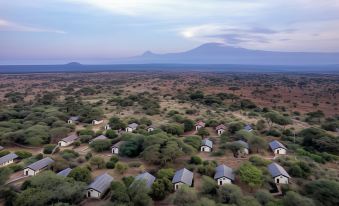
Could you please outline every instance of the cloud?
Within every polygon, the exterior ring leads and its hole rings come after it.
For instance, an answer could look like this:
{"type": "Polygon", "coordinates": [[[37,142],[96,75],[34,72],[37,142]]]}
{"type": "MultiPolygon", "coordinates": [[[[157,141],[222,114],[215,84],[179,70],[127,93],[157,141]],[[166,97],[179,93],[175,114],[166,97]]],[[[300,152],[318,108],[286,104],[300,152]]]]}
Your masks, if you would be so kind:
{"type": "Polygon", "coordinates": [[[27,32],[38,32],[53,33],[64,34],[67,32],[60,30],[50,29],[46,28],[36,27],[24,25],[14,22],[9,21],[2,19],[0,19],[0,31],[8,31],[27,32]]]}
{"type": "Polygon", "coordinates": [[[233,16],[246,15],[252,11],[261,7],[264,6],[262,0],[257,1],[243,0],[242,1],[232,0],[223,1],[217,0],[211,0],[207,1],[203,0],[184,0],[186,1],[178,0],[109,0],[64,0],[65,2],[98,9],[120,15],[133,16],[146,16],[156,18],[169,18],[173,19],[185,17],[189,17],[191,18],[197,15],[202,16],[209,16],[213,13],[226,14],[232,14],[233,16]]]}
{"type": "Polygon", "coordinates": [[[330,21],[322,21],[304,22],[292,24],[287,28],[277,28],[253,27],[246,25],[231,26],[227,24],[207,24],[187,27],[178,29],[179,35],[189,40],[203,43],[212,42],[222,43],[230,46],[234,46],[255,49],[283,51],[299,51],[303,50],[310,51],[338,51],[339,45],[339,20],[334,20],[330,21]]]}

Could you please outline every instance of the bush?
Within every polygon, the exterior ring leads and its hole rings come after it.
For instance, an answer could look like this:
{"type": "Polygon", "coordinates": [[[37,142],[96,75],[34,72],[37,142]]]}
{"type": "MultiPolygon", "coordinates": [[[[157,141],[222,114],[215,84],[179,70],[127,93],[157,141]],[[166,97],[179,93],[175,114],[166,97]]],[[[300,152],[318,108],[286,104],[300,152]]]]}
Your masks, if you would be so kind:
{"type": "Polygon", "coordinates": [[[90,135],[80,135],[79,137],[81,142],[83,143],[87,143],[91,140],[92,136],[90,135]]]}
{"type": "Polygon", "coordinates": [[[73,178],[74,180],[83,182],[88,183],[91,181],[91,174],[90,170],[84,167],[77,167],[73,169],[72,170],[68,176],[69,177],[73,178]]]}
{"type": "Polygon", "coordinates": [[[270,136],[279,137],[281,136],[281,133],[279,131],[275,130],[270,130],[266,132],[266,135],[270,136]]]}
{"type": "Polygon", "coordinates": [[[317,205],[321,205],[328,206],[338,205],[339,203],[338,196],[339,198],[339,183],[334,181],[321,179],[319,180],[315,180],[310,182],[305,185],[305,191],[306,195],[310,197],[316,201],[317,205]]]}
{"type": "Polygon", "coordinates": [[[105,137],[106,135],[109,139],[113,139],[119,136],[118,135],[114,130],[107,130],[105,134],[105,137]]]}
{"type": "Polygon", "coordinates": [[[56,146],[55,144],[48,144],[44,146],[43,153],[46,154],[52,154],[53,151],[56,146]]]}
{"type": "Polygon", "coordinates": [[[66,160],[69,160],[74,159],[80,156],[79,155],[79,154],[73,150],[67,149],[63,150],[60,154],[60,156],[66,160]]]}
{"type": "Polygon", "coordinates": [[[103,158],[96,156],[94,158],[93,156],[90,160],[90,164],[97,167],[97,169],[101,169],[104,168],[105,164],[105,162],[103,158]]]}
{"type": "Polygon", "coordinates": [[[106,164],[106,168],[109,169],[114,169],[115,167],[115,162],[111,161],[108,161],[106,164]]]}
{"type": "Polygon", "coordinates": [[[32,156],[32,153],[26,151],[20,150],[21,151],[16,151],[15,153],[20,159],[24,159],[28,158],[32,156]]]}
{"type": "Polygon", "coordinates": [[[111,144],[111,140],[95,140],[97,141],[93,141],[90,145],[90,146],[93,150],[97,152],[101,152],[105,151],[110,150],[111,144]]]}
{"type": "Polygon", "coordinates": [[[14,172],[16,172],[24,169],[24,167],[22,165],[18,164],[13,164],[8,167],[14,172]]]}
{"type": "Polygon", "coordinates": [[[141,166],[141,163],[139,162],[132,162],[128,163],[129,168],[130,167],[134,167],[137,168],[141,166]]]}
{"type": "Polygon", "coordinates": [[[193,164],[198,165],[202,164],[202,159],[198,156],[192,156],[190,160],[190,163],[193,164]]]}
{"type": "Polygon", "coordinates": [[[270,165],[270,161],[262,158],[260,156],[256,155],[252,156],[249,159],[250,162],[254,165],[260,167],[266,167],[269,163],[270,165]]]}
{"type": "Polygon", "coordinates": [[[0,150],[0,157],[2,157],[6,155],[10,154],[10,151],[6,150],[2,150],[1,152],[0,150]]]}
{"type": "Polygon", "coordinates": [[[124,174],[127,170],[128,169],[128,165],[124,163],[118,162],[117,164],[116,162],[115,168],[120,174],[124,174]]]}

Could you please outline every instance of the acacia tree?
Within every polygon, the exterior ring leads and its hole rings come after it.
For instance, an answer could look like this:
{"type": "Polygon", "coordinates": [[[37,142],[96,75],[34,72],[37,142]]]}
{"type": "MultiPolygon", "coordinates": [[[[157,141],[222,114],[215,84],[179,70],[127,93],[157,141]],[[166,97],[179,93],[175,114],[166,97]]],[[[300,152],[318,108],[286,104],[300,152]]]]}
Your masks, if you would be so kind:
{"type": "Polygon", "coordinates": [[[241,165],[237,172],[239,174],[240,178],[241,181],[247,184],[252,188],[257,187],[262,185],[263,181],[263,175],[262,171],[253,165],[249,163],[245,163],[241,165]]]}

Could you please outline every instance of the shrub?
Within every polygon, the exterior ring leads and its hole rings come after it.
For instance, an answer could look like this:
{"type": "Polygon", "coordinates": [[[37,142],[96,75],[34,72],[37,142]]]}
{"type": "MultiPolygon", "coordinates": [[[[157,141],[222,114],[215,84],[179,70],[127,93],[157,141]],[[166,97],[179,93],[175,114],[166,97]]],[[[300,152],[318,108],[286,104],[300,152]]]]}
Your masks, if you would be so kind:
{"type": "Polygon", "coordinates": [[[117,164],[116,162],[115,168],[120,174],[124,174],[127,170],[128,169],[128,165],[124,163],[118,162],[117,164]]]}
{"type": "Polygon", "coordinates": [[[1,152],[0,150],[0,157],[2,157],[6,155],[10,154],[10,151],[6,150],[2,150],[1,152]]]}
{"type": "Polygon", "coordinates": [[[129,168],[130,167],[134,167],[137,168],[141,166],[141,163],[139,162],[132,162],[128,163],[129,168]]]}
{"type": "Polygon", "coordinates": [[[56,146],[55,144],[48,144],[44,146],[43,153],[46,154],[51,154],[56,146]]]}
{"type": "Polygon", "coordinates": [[[109,169],[114,169],[115,167],[115,162],[111,161],[108,161],[106,164],[106,168],[109,169]]]}
{"type": "Polygon", "coordinates": [[[197,165],[202,164],[202,159],[198,156],[192,156],[190,160],[190,163],[193,164],[197,165]]]}
{"type": "Polygon", "coordinates": [[[24,159],[28,158],[32,156],[32,153],[26,151],[20,150],[21,151],[16,151],[15,153],[20,159],[24,159]]]}

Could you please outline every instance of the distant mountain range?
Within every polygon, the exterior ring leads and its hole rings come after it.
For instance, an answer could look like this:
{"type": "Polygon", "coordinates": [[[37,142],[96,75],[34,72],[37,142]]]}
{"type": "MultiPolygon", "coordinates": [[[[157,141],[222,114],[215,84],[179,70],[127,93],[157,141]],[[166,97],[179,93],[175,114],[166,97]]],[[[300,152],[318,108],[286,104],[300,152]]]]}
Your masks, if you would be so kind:
{"type": "Polygon", "coordinates": [[[128,58],[113,60],[113,64],[225,64],[248,65],[322,65],[330,65],[339,64],[339,53],[323,53],[301,52],[285,52],[265,51],[231,47],[216,43],[207,43],[191,50],[185,52],[162,54],[156,54],[149,51],[146,52],[140,56],[128,58]]]}
{"type": "Polygon", "coordinates": [[[112,71],[207,71],[230,72],[310,72],[333,73],[339,73],[339,53],[322,53],[300,52],[281,52],[253,50],[231,47],[215,43],[208,43],[191,50],[185,52],[162,54],[156,54],[148,51],[141,55],[129,58],[115,59],[105,64],[83,64],[76,62],[71,62],[67,64],[43,65],[0,65],[0,73],[31,73],[40,72],[44,73],[49,72],[89,72],[112,71]]]}

